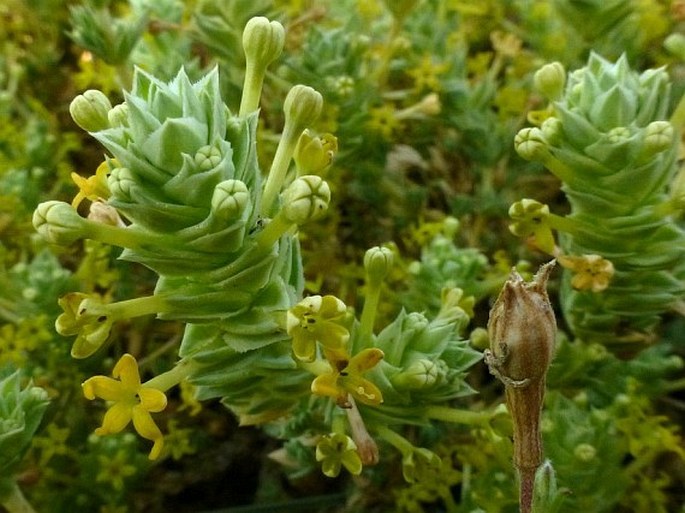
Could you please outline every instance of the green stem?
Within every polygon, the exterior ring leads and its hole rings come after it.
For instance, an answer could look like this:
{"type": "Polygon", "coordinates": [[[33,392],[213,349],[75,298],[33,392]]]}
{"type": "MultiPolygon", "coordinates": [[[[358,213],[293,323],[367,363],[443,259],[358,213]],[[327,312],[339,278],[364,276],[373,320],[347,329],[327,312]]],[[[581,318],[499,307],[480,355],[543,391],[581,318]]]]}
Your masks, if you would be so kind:
{"type": "Polygon", "coordinates": [[[190,360],[180,360],[173,368],[149,380],[143,384],[144,387],[153,388],[164,392],[177,385],[191,374],[195,370],[200,366],[198,364],[190,360]]]}
{"type": "Polygon", "coordinates": [[[547,152],[542,158],[541,160],[545,167],[546,167],[558,178],[563,182],[567,183],[571,181],[573,174],[573,170],[568,166],[554,157],[551,153],[547,152]]]}
{"type": "Polygon", "coordinates": [[[255,238],[256,245],[255,250],[259,252],[268,252],[272,247],[280,238],[280,237],[293,227],[293,223],[285,219],[280,211],[279,214],[274,217],[255,238]]]}
{"type": "Polygon", "coordinates": [[[2,505],[9,513],[35,513],[35,511],[23,494],[21,490],[16,483],[12,482],[8,495],[3,498],[2,505]]]}
{"type": "Polygon", "coordinates": [[[134,228],[123,228],[96,222],[84,219],[83,237],[103,242],[108,244],[131,249],[138,249],[155,245],[163,247],[170,247],[166,242],[166,237],[147,232],[142,232],[134,228]]]}
{"type": "Polygon", "coordinates": [[[258,109],[266,70],[266,66],[255,66],[249,59],[246,65],[246,72],[244,81],[243,92],[239,112],[239,117],[244,117],[258,109]]]}
{"type": "Polygon", "coordinates": [[[382,282],[375,283],[367,281],[367,291],[363,307],[360,323],[360,335],[365,347],[367,347],[371,337],[380,299],[381,285],[382,282]]]}
{"type": "Polygon", "coordinates": [[[265,216],[270,216],[272,212],[274,204],[280,191],[283,186],[287,172],[289,166],[298,140],[303,130],[299,125],[295,126],[291,123],[286,122],[265,184],[261,202],[261,213],[265,216]]]}
{"type": "Polygon", "coordinates": [[[142,316],[167,312],[168,310],[166,299],[163,296],[154,295],[126,300],[105,305],[106,309],[113,320],[133,318],[142,316]]]}
{"type": "Polygon", "coordinates": [[[578,223],[574,220],[566,217],[553,214],[549,214],[548,218],[549,226],[557,231],[566,232],[572,235],[577,235],[579,231],[578,223]]]}
{"type": "Polygon", "coordinates": [[[384,425],[381,424],[375,427],[376,433],[386,442],[395,448],[403,455],[408,454],[414,450],[414,445],[405,438],[384,425]]]}
{"type": "Polygon", "coordinates": [[[492,413],[488,411],[477,411],[463,410],[442,406],[430,406],[425,409],[425,414],[428,418],[452,423],[470,425],[479,425],[487,423],[490,420],[492,413]]]}

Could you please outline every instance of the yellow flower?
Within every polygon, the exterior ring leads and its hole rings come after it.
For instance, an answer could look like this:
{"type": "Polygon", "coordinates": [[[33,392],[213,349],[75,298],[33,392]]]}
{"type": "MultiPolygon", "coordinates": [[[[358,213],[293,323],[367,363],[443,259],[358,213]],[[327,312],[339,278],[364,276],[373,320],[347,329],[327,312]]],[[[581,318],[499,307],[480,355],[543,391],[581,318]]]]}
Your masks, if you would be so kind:
{"type": "Polygon", "coordinates": [[[509,225],[509,230],[515,235],[519,237],[533,237],[537,247],[548,254],[554,254],[555,242],[552,230],[549,223],[549,218],[550,214],[548,206],[532,199],[523,199],[512,204],[509,210],[509,215],[514,222],[509,225]]]}
{"type": "Polygon", "coordinates": [[[612,262],[598,255],[592,254],[578,256],[559,256],[557,261],[565,268],[569,269],[574,275],[571,280],[571,285],[578,290],[590,290],[595,293],[603,291],[607,288],[614,273],[614,268],[612,262]]]}
{"type": "Polygon", "coordinates": [[[383,351],[377,348],[366,348],[351,358],[331,358],[331,354],[327,354],[332,368],[331,372],[317,376],[312,383],[311,388],[313,394],[332,397],[340,407],[347,408],[351,407],[348,397],[349,393],[358,401],[364,404],[376,406],[383,402],[382,394],[376,385],[361,375],[376,366],[384,357],[383,351]]]}
{"type": "Polygon", "coordinates": [[[78,187],[79,191],[72,201],[72,206],[76,209],[84,199],[88,199],[92,201],[107,199],[110,194],[109,188],[107,184],[107,175],[109,174],[111,161],[104,161],[97,168],[95,175],[85,178],[72,171],[71,178],[78,187]]]}
{"type": "Polygon", "coordinates": [[[324,296],[316,295],[306,298],[289,310],[287,314],[287,333],[293,338],[293,352],[298,360],[312,362],[316,357],[316,342],[331,350],[342,350],[349,339],[349,332],[343,324],[347,310],[345,304],[335,296],[329,295],[324,296]]]}
{"type": "Polygon", "coordinates": [[[125,481],[136,473],[137,469],[134,465],[130,464],[130,458],[125,450],[119,450],[114,456],[108,455],[102,455],[98,456],[100,471],[96,477],[96,482],[109,483],[115,491],[119,491],[123,490],[125,481]]]}
{"type": "Polygon", "coordinates": [[[368,128],[372,131],[380,133],[382,137],[389,140],[396,132],[400,131],[402,127],[402,123],[396,116],[396,111],[392,105],[387,104],[380,107],[370,109],[370,118],[367,123],[368,128]]]}
{"type": "Polygon", "coordinates": [[[418,65],[407,72],[414,82],[414,88],[418,91],[430,90],[431,91],[440,91],[442,88],[439,76],[444,74],[448,70],[449,65],[445,63],[435,63],[433,59],[430,55],[424,55],[418,65]]]}
{"type": "Polygon", "coordinates": [[[332,434],[323,436],[317,445],[316,450],[316,460],[322,464],[322,472],[328,477],[334,478],[338,476],[343,465],[352,475],[359,475],[362,470],[362,462],[355,443],[349,436],[339,433],[332,434]]]}
{"type": "Polygon", "coordinates": [[[137,361],[131,354],[124,354],[114,367],[112,374],[115,379],[104,376],[95,376],[85,381],[82,385],[84,396],[91,401],[97,397],[113,403],[105,414],[101,428],[95,429],[95,434],[100,435],[113,434],[122,431],[132,419],[135,430],[143,437],[154,442],[149,458],[154,461],[160,454],[163,446],[163,435],[151,417],[150,412],[160,412],[166,407],[167,401],[165,394],[161,391],[141,384],[137,361]]]}

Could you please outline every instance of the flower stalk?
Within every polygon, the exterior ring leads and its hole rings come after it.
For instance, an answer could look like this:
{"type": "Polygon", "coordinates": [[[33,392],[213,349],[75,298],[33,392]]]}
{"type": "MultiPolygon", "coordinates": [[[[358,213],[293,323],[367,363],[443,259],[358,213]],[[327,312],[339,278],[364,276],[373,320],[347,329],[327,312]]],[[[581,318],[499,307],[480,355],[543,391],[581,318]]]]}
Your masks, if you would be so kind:
{"type": "Polygon", "coordinates": [[[535,474],[543,459],[543,453],[540,422],[545,390],[546,377],[554,352],[556,325],[553,310],[546,291],[546,283],[556,262],[553,261],[541,267],[531,283],[526,283],[517,272],[513,271],[492,308],[488,325],[490,340],[490,349],[485,351],[485,360],[491,373],[504,383],[507,407],[512,417],[514,433],[514,455],[513,460],[519,476],[520,495],[519,500],[521,513],[531,513],[535,474]]]}

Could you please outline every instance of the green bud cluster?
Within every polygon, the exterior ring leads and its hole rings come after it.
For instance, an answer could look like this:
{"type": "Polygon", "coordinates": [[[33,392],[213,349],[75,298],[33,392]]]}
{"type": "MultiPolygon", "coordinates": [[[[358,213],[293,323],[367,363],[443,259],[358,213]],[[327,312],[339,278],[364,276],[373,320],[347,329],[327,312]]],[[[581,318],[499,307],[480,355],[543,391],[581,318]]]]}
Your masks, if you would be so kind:
{"type": "MultiPolygon", "coordinates": [[[[378,386],[383,395],[384,403],[375,408],[363,408],[372,429],[376,421],[389,424],[429,422],[431,406],[442,405],[448,400],[471,394],[472,390],[464,381],[468,369],[483,356],[471,347],[467,340],[462,339],[461,334],[469,322],[469,315],[458,305],[461,295],[444,294],[442,308],[434,318],[430,319],[421,313],[402,310],[397,317],[374,337],[373,346],[383,351],[385,356],[378,366],[368,373],[368,377],[378,386]]],[[[364,340],[353,328],[351,340],[354,353],[364,340]]]]}
{"type": "Polygon", "coordinates": [[[613,333],[618,342],[639,339],[658,321],[660,314],[670,309],[685,293],[685,233],[663,209],[669,200],[668,187],[676,175],[677,139],[675,128],[666,120],[669,107],[670,82],[664,69],[648,70],[641,74],[631,70],[624,55],[614,64],[593,53],[586,67],[564,76],[557,64],[548,65],[537,73],[536,82],[552,99],[566,81],[564,92],[553,104],[553,116],[545,121],[540,128],[526,128],[517,135],[515,143],[518,154],[527,159],[540,161],[561,179],[572,210],[561,229],[560,246],[565,255],[597,254],[613,263],[615,274],[608,288],[600,294],[572,289],[570,272],[565,271],[562,289],[562,305],[567,320],[576,335],[589,339],[601,337],[607,343],[606,333],[613,333]]]}

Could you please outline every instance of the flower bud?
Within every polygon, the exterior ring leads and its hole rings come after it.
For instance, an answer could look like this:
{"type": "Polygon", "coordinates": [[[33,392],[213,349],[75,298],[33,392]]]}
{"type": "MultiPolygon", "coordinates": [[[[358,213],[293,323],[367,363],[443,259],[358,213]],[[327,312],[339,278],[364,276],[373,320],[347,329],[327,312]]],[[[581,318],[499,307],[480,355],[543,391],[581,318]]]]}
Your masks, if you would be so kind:
{"type": "Polygon", "coordinates": [[[87,219],[91,221],[110,226],[125,227],[124,223],[116,209],[112,206],[101,201],[95,201],[90,206],[87,219]]]}
{"type": "Polygon", "coordinates": [[[642,150],[643,156],[652,156],[658,153],[665,151],[674,145],[674,130],[672,124],[667,121],[653,121],[645,127],[644,138],[644,145],[642,150]]]}
{"type": "Polygon", "coordinates": [[[128,127],[128,106],[126,103],[122,103],[115,106],[108,112],[107,116],[110,127],[128,127]]]}
{"type": "Polygon", "coordinates": [[[132,171],[128,168],[124,167],[114,168],[108,178],[108,184],[112,197],[125,201],[132,201],[132,191],[139,186],[138,185],[136,178],[132,171]]]}
{"type": "Polygon", "coordinates": [[[550,513],[558,510],[559,503],[563,497],[563,493],[558,489],[556,475],[555,471],[550,461],[546,460],[539,468],[535,474],[534,485],[531,509],[531,513],[550,513]]]}
{"type": "Polygon", "coordinates": [[[364,266],[366,273],[368,282],[376,284],[381,282],[387,275],[393,264],[394,256],[391,250],[386,247],[376,246],[366,251],[364,258],[364,266]]]}
{"type": "Polygon", "coordinates": [[[584,463],[590,462],[596,457],[597,453],[597,449],[593,445],[586,443],[582,443],[577,445],[574,449],[573,453],[576,459],[584,463]]]}
{"type": "Polygon", "coordinates": [[[215,187],[211,202],[212,213],[219,218],[226,220],[239,218],[250,203],[250,197],[248,189],[244,182],[234,179],[231,179],[221,182],[215,187]]]}
{"type": "Polygon", "coordinates": [[[284,27],[277,21],[270,21],[264,17],[253,17],[247,23],[244,30],[242,39],[246,60],[250,61],[256,65],[266,67],[280,56],[284,47],[285,41],[285,34],[284,27]]]}
{"type": "Polygon", "coordinates": [[[515,149],[520,156],[527,160],[541,160],[548,150],[548,145],[540,129],[532,127],[534,128],[524,128],[517,133],[514,141],[515,149]]]}
{"type": "Polygon", "coordinates": [[[561,98],[566,80],[566,73],[562,64],[558,62],[554,62],[545,65],[535,73],[533,79],[535,88],[546,97],[549,101],[555,101],[561,98]]]}
{"type": "Polygon", "coordinates": [[[299,225],[309,221],[317,219],[323,216],[327,210],[328,204],[331,197],[330,189],[327,183],[319,177],[315,175],[306,175],[295,180],[283,193],[283,212],[285,217],[288,221],[299,225]]]}
{"type": "Polygon", "coordinates": [[[199,171],[208,171],[219,165],[223,159],[221,152],[218,147],[207,145],[199,148],[194,156],[194,162],[199,171]]]}
{"type": "Polygon", "coordinates": [[[433,386],[437,381],[440,375],[440,369],[436,362],[423,358],[413,362],[404,370],[392,378],[393,385],[401,389],[421,389],[433,386]]]}
{"type": "Polygon", "coordinates": [[[546,291],[547,280],[554,266],[554,261],[541,267],[532,282],[526,283],[517,271],[513,270],[491,310],[488,325],[488,331],[492,354],[499,364],[498,371],[504,379],[517,383],[544,379],[554,354],[556,326],[554,313],[546,291]]]}
{"type": "Polygon", "coordinates": [[[61,245],[69,245],[82,238],[85,221],[70,204],[58,201],[48,201],[38,205],[33,215],[33,226],[42,237],[50,243],[61,245]]]}
{"type": "Polygon", "coordinates": [[[319,118],[323,107],[323,97],[319,92],[309,86],[301,85],[295,85],[288,93],[285,99],[284,104],[285,124],[291,126],[294,132],[298,133],[310,126],[319,118]]]}
{"type": "Polygon", "coordinates": [[[293,155],[298,171],[298,175],[313,174],[319,174],[330,166],[338,150],[337,138],[331,134],[324,134],[320,137],[312,135],[310,131],[306,129],[302,133],[299,139],[293,155]]]}
{"type": "Polygon", "coordinates": [[[82,129],[89,132],[95,132],[109,128],[108,112],[113,108],[109,100],[100,90],[88,90],[73,99],[70,105],[69,110],[73,120],[82,129]]]}

